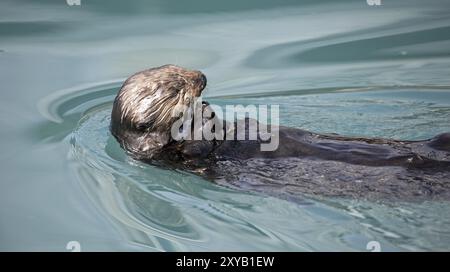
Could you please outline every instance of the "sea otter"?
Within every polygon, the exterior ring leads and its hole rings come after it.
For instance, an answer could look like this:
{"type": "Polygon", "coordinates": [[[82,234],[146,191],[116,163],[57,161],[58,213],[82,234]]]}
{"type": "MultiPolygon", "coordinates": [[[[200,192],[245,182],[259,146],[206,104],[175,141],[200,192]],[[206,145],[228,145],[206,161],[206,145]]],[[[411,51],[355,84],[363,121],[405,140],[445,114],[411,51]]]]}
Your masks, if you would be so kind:
{"type": "MultiPolygon", "coordinates": [[[[305,195],[327,196],[382,200],[450,200],[450,133],[443,133],[429,140],[417,141],[404,141],[376,138],[348,137],[333,134],[329,135],[318,134],[300,129],[281,126],[274,128],[278,133],[279,146],[273,151],[262,151],[260,145],[268,141],[259,138],[253,139],[237,140],[236,133],[239,126],[249,130],[250,119],[237,123],[234,130],[227,130],[226,125],[219,127],[224,136],[220,139],[183,140],[175,139],[172,126],[180,119],[180,114],[192,109],[196,98],[200,97],[207,83],[206,77],[201,71],[190,70],[174,65],[166,65],[139,72],[128,78],[122,86],[114,101],[111,117],[110,131],[125,151],[135,159],[156,165],[189,171],[222,185],[245,190],[261,192],[270,195],[288,199],[300,199],[305,195]]],[[[209,117],[202,117],[202,126],[217,117],[207,102],[202,102],[202,110],[211,112],[209,117]]],[[[228,121],[218,120],[224,124],[228,121]]]]}

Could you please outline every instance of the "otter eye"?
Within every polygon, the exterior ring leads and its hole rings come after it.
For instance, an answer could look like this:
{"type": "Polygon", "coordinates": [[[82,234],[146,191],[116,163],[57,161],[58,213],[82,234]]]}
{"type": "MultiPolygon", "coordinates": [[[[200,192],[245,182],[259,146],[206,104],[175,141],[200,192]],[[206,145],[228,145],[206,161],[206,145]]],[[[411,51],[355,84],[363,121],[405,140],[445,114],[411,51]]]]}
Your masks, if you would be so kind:
{"type": "Polygon", "coordinates": [[[139,130],[145,130],[146,126],[142,124],[139,124],[135,127],[139,130]]]}
{"type": "Polygon", "coordinates": [[[136,129],[142,131],[147,130],[150,126],[150,124],[146,123],[140,123],[136,124],[136,129]]]}

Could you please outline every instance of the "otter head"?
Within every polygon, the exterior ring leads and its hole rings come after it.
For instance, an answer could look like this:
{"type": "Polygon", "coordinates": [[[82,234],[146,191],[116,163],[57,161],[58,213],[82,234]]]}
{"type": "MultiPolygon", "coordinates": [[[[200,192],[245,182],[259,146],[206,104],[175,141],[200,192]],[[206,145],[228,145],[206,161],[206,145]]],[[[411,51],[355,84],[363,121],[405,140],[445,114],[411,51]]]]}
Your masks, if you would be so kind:
{"type": "Polygon", "coordinates": [[[180,113],[180,108],[190,108],[196,97],[200,96],[207,83],[206,78],[200,71],[189,70],[175,65],[165,65],[160,67],[149,69],[135,74],[128,78],[122,86],[114,101],[111,119],[111,131],[123,148],[136,158],[141,159],[152,158],[154,154],[171,141],[171,137],[170,133],[172,124],[179,118],[175,113],[180,113]]]}

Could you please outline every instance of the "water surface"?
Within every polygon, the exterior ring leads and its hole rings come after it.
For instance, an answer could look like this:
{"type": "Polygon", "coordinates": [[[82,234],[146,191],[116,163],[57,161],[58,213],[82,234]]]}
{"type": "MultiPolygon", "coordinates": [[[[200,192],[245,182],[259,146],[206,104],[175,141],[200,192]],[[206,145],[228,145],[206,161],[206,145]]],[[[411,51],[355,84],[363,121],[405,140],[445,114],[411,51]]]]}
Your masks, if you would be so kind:
{"type": "Polygon", "coordinates": [[[0,250],[46,250],[64,251],[68,241],[79,241],[83,250],[144,251],[215,250],[364,251],[369,241],[379,241],[383,251],[450,250],[450,208],[447,202],[393,203],[305,196],[300,204],[218,186],[191,174],[145,165],[126,156],[108,131],[112,101],[125,77],[141,69],[171,63],[201,70],[209,77],[204,99],[216,104],[280,104],[280,124],[326,133],[414,140],[425,139],[450,130],[450,6],[448,1],[384,1],[381,7],[368,6],[365,1],[271,1],[188,1],[82,1],[81,6],[69,6],[63,1],[4,1],[0,2],[0,79],[2,86],[0,105],[1,143],[0,250]]]}

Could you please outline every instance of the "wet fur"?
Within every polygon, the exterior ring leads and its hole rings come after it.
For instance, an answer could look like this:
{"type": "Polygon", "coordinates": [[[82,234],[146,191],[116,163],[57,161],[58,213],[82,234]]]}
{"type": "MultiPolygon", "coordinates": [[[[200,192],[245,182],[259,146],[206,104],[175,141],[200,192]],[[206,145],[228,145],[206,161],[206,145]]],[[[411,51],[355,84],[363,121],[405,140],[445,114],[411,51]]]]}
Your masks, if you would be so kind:
{"type": "MultiPolygon", "coordinates": [[[[172,112],[181,105],[192,105],[194,98],[199,96],[206,85],[206,78],[200,71],[192,71],[173,65],[166,65],[137,73],[125,81],[114,102],[111,118],[111,131],[122,147],[134,158],[151,163],[190,171],[223,185],[248,190],[257,191],[267,194],[290,199],[305,194],[376,199],[422,200],[433,199],[450,199],[450,133],[445,133],[425,141],[400,141],[387,139],[347,137],[336,135],[322,135],[295,128],[279,127],[280,145],[277,150],[270,152],[260,152],[261,140],[191,141],[173,141],[170,136],[170,127],[177,118],[172,116],[172,112]]],[[[228,133],[228,137],[234,137],[233,131],[228,133]]],[[[202,107],[209,107],[206,102],[202,107]]]]}

